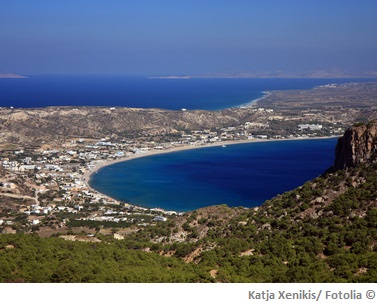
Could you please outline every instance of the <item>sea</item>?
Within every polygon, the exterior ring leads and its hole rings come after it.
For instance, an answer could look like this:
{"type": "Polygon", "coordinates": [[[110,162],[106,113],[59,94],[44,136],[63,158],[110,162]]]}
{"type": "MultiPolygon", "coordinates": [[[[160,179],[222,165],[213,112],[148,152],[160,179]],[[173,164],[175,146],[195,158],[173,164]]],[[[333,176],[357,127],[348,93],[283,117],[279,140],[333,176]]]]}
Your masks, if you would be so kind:
{"type": "Polygon", "coordinates": [[[372,79],[208,79],[204,78],[178,79],[121,76],[71,75],[50,75],[36,76],[31,75],[21,79],[12,79],[0,78],[0,107],[28,108],[52,106],[99,106],[149,108],[159,108],[177,110],[184,108],[192,109],[216,110],[240,106],[263,96],[263,91],[297,89],[308,89],[321,85],[335,83],[370,81],[372,79]]]}
{"type": "MultiPolygon", "coordinates": [[[[320,175],[333,164],[336,138],[329,139],[280,141],[230,145],[224,147],[212,147],[151,156],[141,158],[112,165],[104,168],[92,176],[90,184],[94,189],[121,201],[146,207],[159,207],[167,210],[186,211],[211,205],[226,204],[230,206],[254,207],[260,205],[266,200],[301,185],[305,182],[320,175]]],[[[376,81],[373,79],[176,79],[118,76],[55,76],[29,76],[23,79],[0,79],[0,107],[29,108],[52,106],[109,106],[114,107],[159,108],[177,110],[184,108],[191,109],[216,110],[244,105],[263,96],[265,91],[297,89],[309,89],[321,85],[336,83],[376,81]]]]}

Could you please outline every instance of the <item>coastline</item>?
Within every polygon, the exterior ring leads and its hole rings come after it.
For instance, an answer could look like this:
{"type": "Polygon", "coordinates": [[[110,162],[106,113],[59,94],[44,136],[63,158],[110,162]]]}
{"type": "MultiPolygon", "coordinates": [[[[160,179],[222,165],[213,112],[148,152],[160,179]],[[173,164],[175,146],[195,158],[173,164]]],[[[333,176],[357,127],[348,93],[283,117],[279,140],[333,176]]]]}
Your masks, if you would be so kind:
{"type": "Polygon", "coordinates": [[[90,180],[93,174],[94,174],[103,168],[117,163],[128,161],[144,157],[152,156],[162,154],[184,151],[189,150],[202,148],[219,147],[230,145],[243,144],[247,144],[269,142],[284,141],[307,140],[315,140],[337,138],[340,136],[326,136],[324,137],[293,138],[275,139],[256,139],[233,141],[226,141],[216,142],[204,145],[187,145],[183,146],[175,147],[165,150],[154,150],[140,154],[133,155],[125,158],[121,158],[112,160],[98,160],[94,165],[92,169],[86,171],[82,176],[82,180],[86,187],[90,190],[114,200],[114,198],[100,192],[90,186],[90,180]]]}
{"type": "Polygon", "coordinates": [[[237,106],[234,108],[252,108],[257,106],[259,101],[263,100],[271,95],[274,92],[268,91],[262,91],[262,96],[256,99],[250,101],[246,103],[237,106]]]}

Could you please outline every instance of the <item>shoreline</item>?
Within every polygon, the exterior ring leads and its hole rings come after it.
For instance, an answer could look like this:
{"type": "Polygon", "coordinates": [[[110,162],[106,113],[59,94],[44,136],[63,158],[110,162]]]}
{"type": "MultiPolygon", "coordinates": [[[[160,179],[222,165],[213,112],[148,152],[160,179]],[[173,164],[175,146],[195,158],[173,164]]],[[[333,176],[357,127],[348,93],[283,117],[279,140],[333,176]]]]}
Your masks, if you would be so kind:
{"type": "Polygon", "coordinates": [[[264,94],[262,96],[256,99],[250,101],[246,103],[237,106],[234,108],[252,108],[257,106],[259,102],[265,99],[274,93],[272,92],[274,91],[263,91],[260,93],[264,94]]]}
{"type": "MultiPolygon", "coordinates": [[[[315,140],[337,138],[340,136],[327,136],[325,137],[319,137],[297,138],[271,139],[256,139],[233,141],[226,141],[216,142],[204,145],[189,145],[174,147],[170,149],[164,150],[154,150],[140,154],[138,154],[123,158],[111,160],[99,160],[95,163],[93,168],[85,171],[85,172],[82,176],[82,180],[86,187],[90,190],[100,194],[113,200],[117,200],[112,197],[98,191],[90,186],[90,182],[92,175],[96,173],[103,168],[117,163],[129,161],[145,157],[163,154],[183,151],[202,148],[219,147],[230,145],[243,144],[262,143],[282,141],[309,140],[315,140]]],[[[129,203],[127,204],[134,205],[129,203]]]]}

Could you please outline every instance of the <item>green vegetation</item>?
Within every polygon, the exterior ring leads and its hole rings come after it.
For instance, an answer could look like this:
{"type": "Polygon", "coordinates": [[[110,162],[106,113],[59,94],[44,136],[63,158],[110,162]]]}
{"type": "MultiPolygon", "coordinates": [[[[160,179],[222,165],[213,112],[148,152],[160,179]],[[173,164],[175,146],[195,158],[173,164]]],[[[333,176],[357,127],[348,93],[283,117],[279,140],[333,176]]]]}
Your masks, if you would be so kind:
{"type": "Polygon", "coordinates": [[[156,254],[128,249],[122,241],[111,243],[90,243],[70,242],[54,238],[43,239],[32,235],[2,235],[0,239],[0,282],[210,282],[211,278],[200,268],[191,264],[187,264],[176,258],[166,258],[156,254]]]}

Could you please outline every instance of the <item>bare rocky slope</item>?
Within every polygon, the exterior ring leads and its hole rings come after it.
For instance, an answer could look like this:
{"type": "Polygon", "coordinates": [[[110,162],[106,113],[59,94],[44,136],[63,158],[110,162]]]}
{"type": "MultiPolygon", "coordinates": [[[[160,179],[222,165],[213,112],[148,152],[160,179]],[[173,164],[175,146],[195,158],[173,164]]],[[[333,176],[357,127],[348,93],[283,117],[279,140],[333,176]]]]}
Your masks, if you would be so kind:
{"type": "Polygon", "coordinates": [[[173,134],[183,130],[199,130],[238,125],[247,121],[253,113],[250,109],[231,109],[220,111],[178,111],[155,109],[117,108],[113,109],[102,107],[82,107],[78,108],[68,107],[52,107],[48,108],[24,109],[0,109],[0,143],[27,144],[41,144],[41,142],[61,143],[68,138],[76,137],[91,138],[100,138],[106,136],[114,138],[131,138],[135,136],[141,136],[145,133],[158,135],[173,134]]]}

